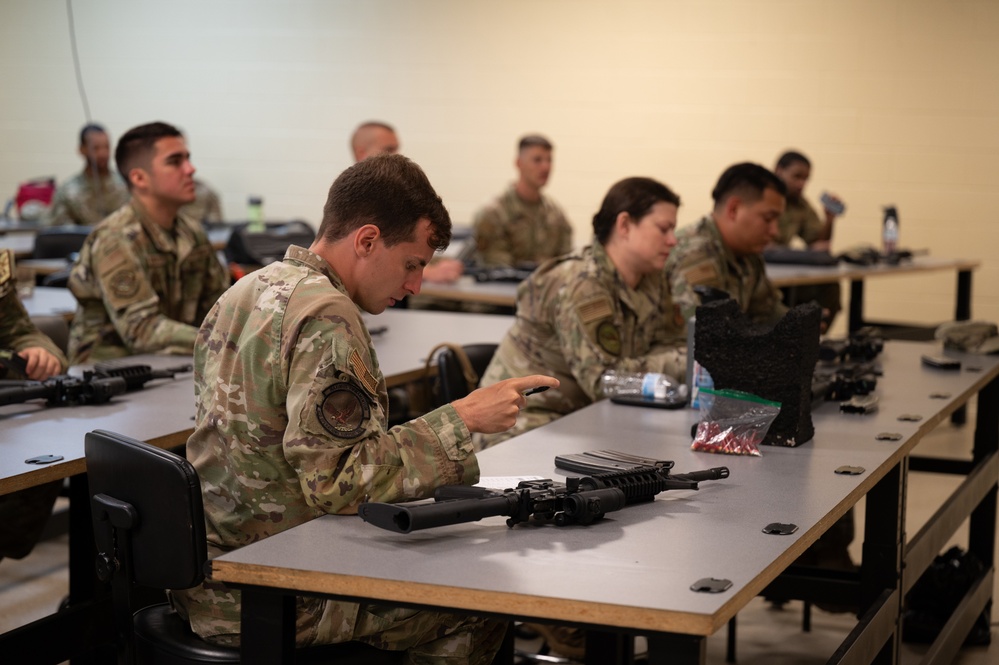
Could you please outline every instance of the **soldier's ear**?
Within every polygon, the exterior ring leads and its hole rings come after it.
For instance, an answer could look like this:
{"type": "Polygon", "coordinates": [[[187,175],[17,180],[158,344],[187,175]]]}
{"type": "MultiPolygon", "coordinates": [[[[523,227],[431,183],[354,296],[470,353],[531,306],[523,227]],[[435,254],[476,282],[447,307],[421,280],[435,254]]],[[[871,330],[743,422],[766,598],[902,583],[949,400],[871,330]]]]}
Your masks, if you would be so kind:
{"type": "Polygon", "coordinates": [[[628,212],[624,211],[619,212],[615,220],[615,232],[623,238],[627,236],[630,231],[630,227],[633,223],[632,218],[628,212]]]}
{"type": "Polygon", "coordinates": [[[137,166],[132,168],[128,172],[128,176],[129,182],[133,188],[144,188],[148,186],[149,180],[149,176],[147,172],[140,167],[137,166]]]}
{"type": "Polygon", "coordinates": [[[374,250],[378,240],[381,236],[380,228],[373,224],[365,224],[354,232],[354,250],[358,257],[369,257],[374,250]]]}

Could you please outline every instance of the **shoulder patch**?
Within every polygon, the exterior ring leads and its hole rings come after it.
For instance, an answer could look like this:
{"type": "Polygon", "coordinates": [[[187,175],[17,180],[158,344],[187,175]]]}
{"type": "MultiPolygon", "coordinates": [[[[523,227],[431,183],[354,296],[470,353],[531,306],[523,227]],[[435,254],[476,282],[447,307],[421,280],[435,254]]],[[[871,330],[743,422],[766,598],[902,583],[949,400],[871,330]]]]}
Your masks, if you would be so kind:
{"type": "Polygon", "coordinates": [[[576,311],[581,320],[584,324],[593,322],[606,317],[612,316],[613,312],[612,306],[608,297],[604,295],[600,295],[582,302],[576,306],[576,311]]]}
{"type": "Polygon", "coordinates": [[[691,284],[700,284],[719,279],[717,267],[713,262],[704,262],[690,268],[682,273],[685,280],[691,284]]]}
{"type": "Polygon", "coordinates": [[[12,254],[9,250],[0,250],[0,285],[6,284],[7,282],[11,281],[13,275],[12,254]]]}
{"type": "Polygon", "coordinates": [[[348,382],[341,382],[328,387],[323,392],[322,398],[316,406],[316,415],[322,427],[333,436],[342,439],[354,439],[365,431],[364,425],[370,416],[370,409],[367,402],[368,398],[359,388],[348,382]]]}
{"type": "Polygon", "coordinates": [[[378,383],[366,365],[357,349],[353,349],[350,354],[348,359],[352,372],[357,378],[372,395],[377,395],[378,391],[378,383]]]}
{"type": "Polygon", "coordinates": [[[138,292],[139,284],[135,270],[128,268],[122,268],[111,275],[108,282],[110,288],[113,294],[119,298],[129,298],[133,296],[138,292]]]}
{"type": "Polygon", "coordinates": [[[621,340],[619,331],[612,321],[606,320],[598,325],[596,330],[597,344],[607,352],[613,355],[620,355],[621,351],[621,340]]]}

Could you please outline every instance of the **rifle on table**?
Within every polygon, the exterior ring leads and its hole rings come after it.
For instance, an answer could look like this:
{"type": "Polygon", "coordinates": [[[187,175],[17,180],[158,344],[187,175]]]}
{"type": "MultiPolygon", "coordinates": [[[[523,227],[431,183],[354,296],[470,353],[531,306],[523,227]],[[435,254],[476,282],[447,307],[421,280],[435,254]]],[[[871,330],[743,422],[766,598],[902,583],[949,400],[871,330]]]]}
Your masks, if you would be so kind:
{"type": "MultiPolygon", "coordinates": [[[[36,399],[45,399],[48,406],[63,406],[106,403],[116,396],[126,392],[140,389],[150,380],[160,378],[173,378],[177,373],[188,372],[193,368],[189,364],[156,371],[147,365],[119,361],[110,361],[96,364],[94,369],[84,371],[82,377],[66,375],[53,376],[43,381],[23,380],[0,380],[0,406],[27,402],[36,399]]],[[[23,359],[14,354],[9,357],[5,354],[0,359],[9,370],[23,374],[25,367],[23,359]],[[22,362],[17,363],[14,358],[22,362]]]]}
{"type": "Polygon", "coordinates": [[[394,504],[370,502],[359,505],[358,514],[363,520],[381,528],[402,533],[439,526],[469,522],[500,515],[507,516],[508,528],[529,520],[552,521],[558,526],[578,524],[587,525],[599,520],[607,513],[622,509],[627,505],[653,500],[658,493],[673,489],[698,489],[698,481],[727,478],[730,472],[726,466],[684,474],[670,475],[670,463],[656,466],[638,466],[625,470],[567,479],[565,484],[548,479],[521,481],[516,488],[501,491],[470,486],[447,486],[436,489],[433,503],[415,502],[394,504]]]}

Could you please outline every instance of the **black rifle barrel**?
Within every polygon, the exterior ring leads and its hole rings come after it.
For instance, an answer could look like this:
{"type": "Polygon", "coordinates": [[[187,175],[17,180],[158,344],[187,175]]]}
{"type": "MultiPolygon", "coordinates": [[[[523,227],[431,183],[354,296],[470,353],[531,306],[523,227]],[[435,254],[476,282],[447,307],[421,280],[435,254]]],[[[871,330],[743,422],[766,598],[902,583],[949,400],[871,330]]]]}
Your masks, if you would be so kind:
{"type": "Polygon", "coordinates": [[[42,382],[32,381],[17,382],[22,385],[12,385],[0,388],[0,406],[21,403],[35,399],[43,398],[47,398],[51,391],[42,382]]]}

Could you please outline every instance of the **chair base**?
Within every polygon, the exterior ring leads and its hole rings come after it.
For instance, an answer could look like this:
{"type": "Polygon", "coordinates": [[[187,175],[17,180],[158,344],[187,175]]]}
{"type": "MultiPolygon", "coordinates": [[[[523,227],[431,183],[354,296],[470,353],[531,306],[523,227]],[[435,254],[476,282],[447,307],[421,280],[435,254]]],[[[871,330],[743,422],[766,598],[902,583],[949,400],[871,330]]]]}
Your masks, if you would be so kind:
{"type": "MultiPolygon", "coordinates": [[[[239,649],[215,645],[205,641],[191,631],[187,622],[180,618],[167,603],[160,603],[142,609],[135,613],[134,620],[137,659],[139,663],[151,665],[175,665],[240,663],[239,649]]],[[[339,665],[395,665],[403,662],[404,652],[384,651],[359,642],[350,642],[341,644],[319,646],[297,650],[296,663],[314,664],[323,663],[335,663],[339,665]]]]}

